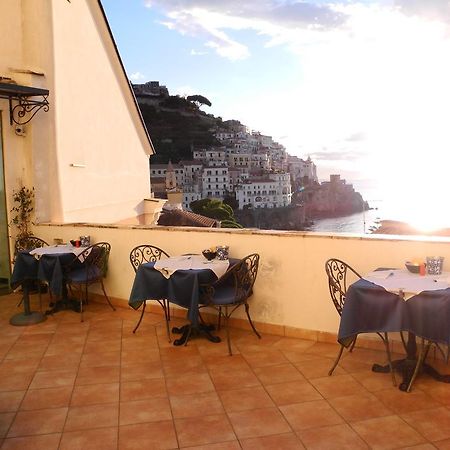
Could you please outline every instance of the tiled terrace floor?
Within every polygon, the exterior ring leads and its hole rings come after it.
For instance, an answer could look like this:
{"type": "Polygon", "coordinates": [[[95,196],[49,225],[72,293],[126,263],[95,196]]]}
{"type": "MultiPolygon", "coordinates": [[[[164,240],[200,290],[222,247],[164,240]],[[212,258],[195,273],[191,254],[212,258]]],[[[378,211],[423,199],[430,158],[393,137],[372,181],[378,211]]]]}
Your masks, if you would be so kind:
{"type": "Polygon", "coordinates": [[[79,316],[73,312],[60,312],[41,324],[24,328],[10,326],[7,319],[19,310],[15,306],[19,298],[19,294],[0,297],[0,447],[4,449],[164,449],[353,449],[376,448],[450,449],[450,385],[440,384],[424,376],[419,379],[412,393],[406,394],[393,387],[389,375],[373,374],[370,369],[372,363],[385,360],[382,352],[357,348],[352,354],[346,354],[334,376],[328,378],[327,373],[338,346],[266,335],[259,341],[253,334],[236,330],[232,333],[236,355],[228,357],[225,343],[214,344],[201,339],[191,341],[187,347],[174,347],[167,342],[160,316],[148,314],[136,335],[131,332],[139,313],[124,308],[113,313],[107,306],[90,303],[84,324],[79,322],[79,316]]]}

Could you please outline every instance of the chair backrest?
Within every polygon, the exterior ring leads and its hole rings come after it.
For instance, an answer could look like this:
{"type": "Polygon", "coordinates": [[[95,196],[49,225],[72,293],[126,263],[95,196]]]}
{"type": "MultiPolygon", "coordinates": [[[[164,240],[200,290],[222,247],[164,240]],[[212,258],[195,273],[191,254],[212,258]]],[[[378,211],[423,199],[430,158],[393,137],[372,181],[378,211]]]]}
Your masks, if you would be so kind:
{"type": "Polygon", "coordinates": [[[39,248],[50,245],[47,242],[35,236],[26,236],[28,237],[23,237],[16,240],[15,245],[15,253],[16,255],[19,251],[32,250],[36,248],[39,248]]]}
{"type": "Polygon", "coordinates": [[[143,244],[136,247],[131,250],[129,258],[130,258],[130,262],[135,272],[141,264],[149,262],[155,262],[159,260],[164,256],[169,257],[168,253],[161,249],[155,246],[147,244],[143,244]]]}
{"type": "Polygon", "coordinates": [[[328,278],[329,290],[331,298],[338,313],[340,316],[345,302],[348,285],[348,278],[349,272],[353,274],[352,278],[362,278],[351,266],[341,260],[332,258],[326,261],[325,268],[328,278]]]}
{"type": "Polygon", "coordinates": [[[84,265],[82,266],[85,267],[87,272],[95,267],[99,269],[102,277],[106,276],[108,265],[108,261],[111,248],[110,244],[106,242],[99,242],[88,247],[81,253],[75,259],[84,265]]]}
{"type": "Polygon", "coordinates": [[[258,271],[260,258],[259,254],[251,254],[243,258],[224,275],[224,278],[229,279],[232,277],[234,281],[236,302],[242,302],[252,295],[254,283],[255,283],[258,271]]]}

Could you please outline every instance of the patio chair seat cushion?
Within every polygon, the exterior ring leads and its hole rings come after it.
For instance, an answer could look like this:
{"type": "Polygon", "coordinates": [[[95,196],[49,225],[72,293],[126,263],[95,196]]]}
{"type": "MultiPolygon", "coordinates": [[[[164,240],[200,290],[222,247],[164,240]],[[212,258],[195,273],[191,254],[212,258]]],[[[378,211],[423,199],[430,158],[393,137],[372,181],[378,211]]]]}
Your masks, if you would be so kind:
{"type": "Polygon", "coordinates": [[[79,283],[92,282],[101,278],[103,274],[100,268],[96,266],[91,266],[87,269],[82,267],[76,269],[72,271],[68,274],[68,280],[72,283],[79,283]]]}

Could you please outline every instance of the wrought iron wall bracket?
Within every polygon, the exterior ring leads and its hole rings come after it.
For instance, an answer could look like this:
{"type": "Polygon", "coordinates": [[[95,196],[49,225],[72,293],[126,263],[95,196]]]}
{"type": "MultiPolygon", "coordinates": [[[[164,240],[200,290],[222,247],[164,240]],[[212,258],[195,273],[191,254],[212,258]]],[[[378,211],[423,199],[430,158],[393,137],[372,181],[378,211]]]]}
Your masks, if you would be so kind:
{"type": "Polygon", "coordinates": [[[48,100],[49,91],[46,89],[20,85],[13,83],[4,83],[0,82],[0,99],[8,99],[9,103],[10,117],[10,124],[23,125],[31,121],[38,111],[42,110],[48,113],[49,109],[49,104],[48,100]]]}
{"type": "Polygon", "coordinates": [[[45,112],[49,112],[49,103],[47,99],[48,96],[42,96],[42,100],[38,100],[32,99],[28,97],[19,96],[14,100],[17,100],[17,104],[13,106],[12,97],[9,98],[10,116],[10,124],[24,125],[30,122],[32,119],[41,109],[45,112]]]}

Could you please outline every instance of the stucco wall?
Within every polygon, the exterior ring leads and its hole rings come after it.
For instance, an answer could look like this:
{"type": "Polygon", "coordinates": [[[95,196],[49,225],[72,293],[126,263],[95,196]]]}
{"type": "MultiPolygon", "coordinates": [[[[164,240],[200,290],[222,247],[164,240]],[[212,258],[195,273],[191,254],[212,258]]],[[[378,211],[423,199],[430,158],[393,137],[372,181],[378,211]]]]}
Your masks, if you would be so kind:
{"type": "Polygon", "coordinates": [[[9,106],[7,100],[0,99],[0,108],[3,132],[6,188],[10,207],[12,191],[23,185],[36,188],[36,221],[67,221],[103,223],[123,220],[143,213],[143,200],[150,195],[148,155],[152,151],[128,86],[128,81],[122,70],[97,0],[83,0],[71,2],[59,0],[4,0],[1,7],[0,22],[0,76],[9,77],[21,84],[49,89],[50,112],[39,112],[26,127],[26,137],[17,136],[9,122],[9,106]],[[74,167],[70,164],[81,164],[83,168],[74,167]]]}
{"type": "Polygon", "coordinates": [[[71,239],[79,235],[89,234],[94,241],[109,241],[112,246],[107,283],[108,292],[114,297],[127,301],[135,274],[129,262],[129,252],[136,245],[148,243],[161,247],[172,255],[196,252],[213,245],[229,244],[231,257],[241,257],[257,251],[261,257],[261,264],[251,304],[252,317],[259,322],[282,325],[288,327],[336,333],[339,321],[338,316],[330,300],[324,266],[326,259],[333,257],[343,259],[361,273],[368,272],[378,267],[403,267],[404,261],[429,255],[441,255],[445,257],[444,270],[450,271],[450,239],[426,241],[403,238],[396,239],[372,236],[362,237],[348,237],[340,235],[324,235],[316,233],[263,232],[192,229],[184,229],[156,227],[148,229],[51,226],[38,226],[35,233],[49,241],[56,237],[71,239]]]}

